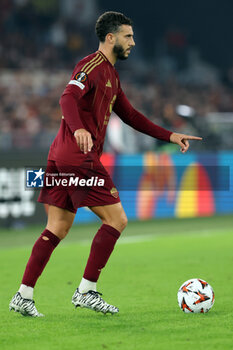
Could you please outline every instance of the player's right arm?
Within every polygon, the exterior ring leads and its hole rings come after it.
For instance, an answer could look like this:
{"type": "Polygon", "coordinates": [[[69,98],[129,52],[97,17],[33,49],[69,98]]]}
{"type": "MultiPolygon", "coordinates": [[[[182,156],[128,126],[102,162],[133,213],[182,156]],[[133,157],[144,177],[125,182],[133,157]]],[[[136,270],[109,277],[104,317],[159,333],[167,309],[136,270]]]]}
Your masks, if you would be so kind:
{"type": "Polygon", "coordinates": [[[60,104],[63,114],[64,119],[74,136],[81,151],[85,153],[85,154],[91,150],[93,146],[93,143],[91,135],[85,128],[82,121],[78,107],[78,101],[93,87],[91,79],[87,77],[86,73],[81,71],[79,72],[79,68],[77,67],[74,72],[70,81],[66,87],[60,99],[60,104]]]}

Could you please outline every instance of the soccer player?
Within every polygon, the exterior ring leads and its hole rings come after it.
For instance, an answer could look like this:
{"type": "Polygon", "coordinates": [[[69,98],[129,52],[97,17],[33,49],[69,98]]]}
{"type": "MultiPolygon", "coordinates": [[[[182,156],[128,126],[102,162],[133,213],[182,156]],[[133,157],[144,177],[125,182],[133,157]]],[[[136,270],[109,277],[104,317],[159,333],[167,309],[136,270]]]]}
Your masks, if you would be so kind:
{"type": "Polygon", "coordinates": [[[118,59],[123,60],[127,59],[131,50],[135,45],[133,34],[132,21],[123,14],[115,12],[106,12],[99,17],[96,24],[96,33],[100,41],[98,51],[84,58],[76,65],[70,80],[61,97],[60,103],[63,114],[59,131],[50,148],[46,173],[71,173],[80,178],[87,179],[94,175],[104,180],[104,186],[80,187],[72,186],[62,189],[56,185],[51,188],[44,186],[37,201],[48,204],[48,221],[45,229],[34,245],[23,276],[22,283],[18,291],[11,300],[9,308],[28,316],[39,317],[43,315],[37,311],[33,298],[33,290],[37,280],[43,271],[53,251],[59,243],[68,234],[78,208],[87,205],[102,221],[102,225],[96,234],[91,245],[90,253],[82,279],[72,298],[72,302],[75,307],[84,307],[97,311],[114,314],[119,312],[118,308],[104,301],[97,289],[97,282],[101,271],[106,264],[122,231],[126,227],[127,219],[117,191],[109,175],[100,161],[107,126],[112,110],[127,124],[139,131],[158,139],[177,144],[181,147],[181,152],[185,153],[189,147],[189,139],[196,140],[201,140],[201,138],[171,132],[156,125],[132,107],[121,88],[119,77],[114,65],[118,59]]]}

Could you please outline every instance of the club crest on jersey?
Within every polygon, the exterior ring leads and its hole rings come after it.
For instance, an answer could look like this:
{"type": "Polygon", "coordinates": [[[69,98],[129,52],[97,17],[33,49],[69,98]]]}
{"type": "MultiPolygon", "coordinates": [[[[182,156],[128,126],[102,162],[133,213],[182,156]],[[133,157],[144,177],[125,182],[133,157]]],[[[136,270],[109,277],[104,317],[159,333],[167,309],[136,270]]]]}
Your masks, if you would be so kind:
{"type": "Polygon", "coordinates": [[[117,190],[114,186],[110,191],[111,195],[115,198],[117,198],[119,195],[117,190]]]}
{"type": "Polygon", "coordinates": [[[78,72],[75,76],[75,78],[73,78],[79,82],[84,83],[87,79],[87,74],[84,72],[78,72]]]}

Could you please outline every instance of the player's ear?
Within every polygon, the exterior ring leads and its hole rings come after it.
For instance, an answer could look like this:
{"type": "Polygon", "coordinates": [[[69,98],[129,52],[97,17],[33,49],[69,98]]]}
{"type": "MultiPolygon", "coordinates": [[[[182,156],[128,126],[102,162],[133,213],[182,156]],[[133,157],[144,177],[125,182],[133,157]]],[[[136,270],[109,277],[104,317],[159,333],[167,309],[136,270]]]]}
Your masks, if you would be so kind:
{"type": "Polygon", "coordinates": [[[116,44],[115,43],[115,35],[112,33],[108,33],[106,36],[105,41],[112,45],[116,44]]]}

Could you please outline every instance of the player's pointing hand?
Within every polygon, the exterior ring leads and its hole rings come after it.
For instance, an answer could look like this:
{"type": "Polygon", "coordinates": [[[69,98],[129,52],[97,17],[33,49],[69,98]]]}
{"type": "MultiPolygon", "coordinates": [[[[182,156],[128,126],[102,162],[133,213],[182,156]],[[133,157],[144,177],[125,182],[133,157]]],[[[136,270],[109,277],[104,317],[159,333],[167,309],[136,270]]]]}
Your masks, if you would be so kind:
{"type": "Polygon", "coordinates": [[[80,150],[86,154],[91,151],[92,147],[93,147],[93,143],[91,135],[87,130],[83,129],[79,129],[74,132],[74,135],[76,139],[77,143],[80,148],[80,150]]]}
{"type": "Polygon", "coordinates": [[[200,137],[189,135],[176,133],[172,133],[170,137],[170,142],[177,144],[182,147],[181,148],[180,150],[183,154],[184,153],[188,150],[189,146],[189,141],[187,140],[202,140],[202,138],[200,137]]]}

